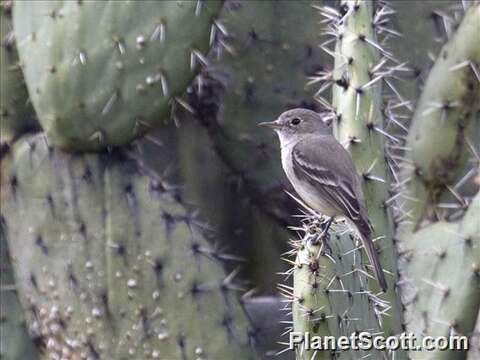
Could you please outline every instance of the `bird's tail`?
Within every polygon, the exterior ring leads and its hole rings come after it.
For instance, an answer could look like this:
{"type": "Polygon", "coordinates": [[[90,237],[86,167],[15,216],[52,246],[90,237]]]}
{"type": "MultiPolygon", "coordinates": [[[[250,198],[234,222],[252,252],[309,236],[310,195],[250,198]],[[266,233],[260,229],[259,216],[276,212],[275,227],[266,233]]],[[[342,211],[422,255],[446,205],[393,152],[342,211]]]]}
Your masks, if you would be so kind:
{"type": "Polygon", "coordinates": [[[386,292],[388,286],[379,260],[378,255],[373,242],[371,239],[371,230],[370,226],[367,221],[362,221],[355,223],[360,233],[361,239],[369,260],[374,269],[375,274],[378,281],[383,292],[386,292]]]}

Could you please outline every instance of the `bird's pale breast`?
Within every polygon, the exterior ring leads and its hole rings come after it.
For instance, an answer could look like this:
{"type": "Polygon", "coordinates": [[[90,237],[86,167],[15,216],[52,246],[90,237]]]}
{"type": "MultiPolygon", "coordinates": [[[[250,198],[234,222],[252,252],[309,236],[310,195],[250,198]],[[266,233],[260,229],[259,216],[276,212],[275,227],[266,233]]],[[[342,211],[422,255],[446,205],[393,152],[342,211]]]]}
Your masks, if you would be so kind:
{"type": "Polygon", "coordinates": [[[282,166],[287,177],[302,201],[316,211],[324,215],[331,217],[344,215],[339,209],[332,206],[319,196],[317,190],[307,182],[297,177],[293,171],[292,154],[292,149],[295,144],[290,144],[290,145],[282,147],[281,154],[282,166]]]}

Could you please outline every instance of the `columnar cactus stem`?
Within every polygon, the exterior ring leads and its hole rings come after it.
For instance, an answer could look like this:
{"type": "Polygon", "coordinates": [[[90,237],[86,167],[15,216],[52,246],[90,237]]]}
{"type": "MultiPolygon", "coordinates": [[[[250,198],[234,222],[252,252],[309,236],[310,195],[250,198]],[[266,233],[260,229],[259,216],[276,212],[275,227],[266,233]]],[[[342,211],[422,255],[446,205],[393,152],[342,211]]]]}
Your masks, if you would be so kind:
{"type": "MultiPolygon", "coordinates": [[[[329,318],[335,318],[329,301],[325,291],[331,279],[335,278],[335,268],[331,260],[325,256],[324,249],[324,245],[321,241],[313,243],[308,240],[297,245],[299,247],[294,267],[294,285],[292,299],[293,331],[298,333],[302,336],[307,332],[313,336],[325,336],[334,334],[334,329],[330,328],[329,318]]],[[[309,359],[313,357],[320,359],[327,359],[330,357],[327,351],[311,350],[305,349],[305,342],[301,342],[296,349],[296,356],[297,360],[304,359],[309,359]]]]}
{"type": "MultiPolygon", "coordinates": [[[[402,319],[399,299],[396,294],[397,270],[397,254],[392,235],[392,223],[390,213],[385,203],[388,197],[389,177],[385,156],[386,139],[389,135],[383,130],[382,97],[382,75],[376,73],[375,67],[392,56],[378,43],[374,19],[374,6],[372,1],[352,0],[342,2],[338,19],[335,24],[337,39],[334,56],[335,64],[332,75],[333,89],[334,132],[336,137],[350,152],[358,171],[363,177],[363,188],[370,221],[373,227],[373,237],[380,252],[380,259],[385,271],[389,289],[386,295],[392,306],[389,316],[384,318],[384,329],[386,334],[400,334],[402,319]]],[[[375,282],[371,285],[378,290],[375,282]]]]}
{"type": "MultiPolygon", "coordinates": [[[[362,258],[356,244],[349,233],[349,229],[339,225],[332,225],[333,229],[330,236],[324,234],[322,228],[317,226],[319,220],[314,220],[304,227],[305,234],[302,239],[294,243],[292,252],[296,257],[293,271],[294,281],[293,293],[288,294],[289,288],[281,287],[291,300],[293,317],[293,331],[303,335],[307,331],[310,337],[321,336],[345,336],[350,337],[354,332],[368,331],[372,333],[381,332],[381,312],[385,310],[385,303],[371,293],[368,288],[367,270],[362,262],[362,258]]],[[[331,352],[327,350],[307,349],[305,341],[300,343],[296,349],[297,360],[324,359],[331,359],[331,352]]],[[[336,354],[342,356],[357,358],[365,356],[382,357],[381,353],[373,349],[368,351],[354,349],[336,354]]]]}
{"type": "Polygon", "coordinates": [[[402,171],[403,193],[402,212],[408,215],[402,225],[400,235],[408,236],[411,231],[415,231],[421,225],[421,221],[431,219],[434,214],[434,207],[442,194],[449,191],[447,187],[452,184],[458,172],[467,159],[469,151],[468,143],[479,120],[476,113],[480,110],[480,49],[478,42],[480,15],[480,5],[473,5],[467,12],[461,24],[450,40],[444,45],[429,75],[414,114],[406,144],[407,152],[402,171]]]}

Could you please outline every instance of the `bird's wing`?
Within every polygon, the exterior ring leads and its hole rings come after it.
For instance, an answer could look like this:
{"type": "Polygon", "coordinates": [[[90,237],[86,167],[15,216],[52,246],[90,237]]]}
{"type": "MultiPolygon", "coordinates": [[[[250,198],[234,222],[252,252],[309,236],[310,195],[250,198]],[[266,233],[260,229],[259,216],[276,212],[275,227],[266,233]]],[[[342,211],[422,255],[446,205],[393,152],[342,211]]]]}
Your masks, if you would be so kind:
{"type": "Polygon", "coordinates": [[[352,220],[356,221],[362,219],[362,213],[361,194],[357,194],[358,190],[357,182],[358,178],[354,165],[348,152],[332,136],[315,135],[307,138],[301,141],[294,146],[292,150],[292,156],[293,168],[296,176],[303,181],[307,182],[319,192],[319,195],[333,207],[340,210],[352,220]]]}

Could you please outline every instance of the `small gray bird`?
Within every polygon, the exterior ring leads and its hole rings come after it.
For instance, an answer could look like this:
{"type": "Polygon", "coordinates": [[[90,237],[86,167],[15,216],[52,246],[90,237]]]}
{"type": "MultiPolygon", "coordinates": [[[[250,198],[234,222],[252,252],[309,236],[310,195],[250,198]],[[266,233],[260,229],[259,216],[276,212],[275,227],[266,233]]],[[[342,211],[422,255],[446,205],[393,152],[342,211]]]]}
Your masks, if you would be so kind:
{"type": "Polygon", "coordinates": [[[298,194],[305,203],[316,211],[331,218],[327,225],[327,229],[334,217],[344,217],[355,225],[358,230],[370,262],[373,266],[376,276],[383,291],[387,291],[387,284],[373,243],[371,239],[371,227],[368,220],[368,215],[365,205],[361,182],[350,155],[345,149],[332,135],[331,127],[326,124],[318,113],[307,109],[298,108],[283,112],[276,121],[262,123],[258,125],[271,128],[278,134],[280,141],[282,166],[289,180],[298,194]]]}

